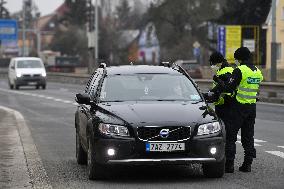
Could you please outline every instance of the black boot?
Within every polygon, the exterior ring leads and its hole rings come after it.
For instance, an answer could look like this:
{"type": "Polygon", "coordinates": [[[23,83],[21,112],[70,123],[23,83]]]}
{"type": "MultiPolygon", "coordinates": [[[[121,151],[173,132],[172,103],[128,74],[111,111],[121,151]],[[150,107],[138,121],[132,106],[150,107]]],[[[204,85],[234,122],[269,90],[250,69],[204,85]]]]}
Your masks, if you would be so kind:
{"type": "Polygon", "coordinates": [[[227,160],[225,164],[225,173],[234,173],[234,160],[227,160]]]}
{"type": "Polygon", "coordinates": [[[239,166],[239,171],[244,172],[251,172],[251,164],[244,162],[240,168],[239,166]]]}
{"type": "Polygon", "coordinates": [[[253,161],[253,158],[251,157],[246,157],[245,155],[244,160],[244,161],[241,167],[239,167],[239,171],[244,172],[251,172],[251,165],[253,161]]]}

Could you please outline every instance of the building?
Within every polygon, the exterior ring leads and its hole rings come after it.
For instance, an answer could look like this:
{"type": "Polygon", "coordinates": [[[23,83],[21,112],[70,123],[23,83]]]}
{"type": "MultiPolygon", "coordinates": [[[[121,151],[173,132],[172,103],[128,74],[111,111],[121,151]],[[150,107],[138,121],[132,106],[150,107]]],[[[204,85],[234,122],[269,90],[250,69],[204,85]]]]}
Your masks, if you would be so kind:
{"type": "MultiPolygon", "coordinates": [[[[277,51],[277,68],[280,69],[284,69],[284,2],[283,0],[279,0],[275,3],[277,3],[276,8],[276,33],[277,51]]],[[[272,10],[270,10],[270,12],[268,16],[264,26],[262,27],[265,29],[267,29],[267,48],[266,52],[267,56],[266,61],[266,68],[270,69],[271,65],[271,51],[272,31],[272,24],[271,26],[272,20],[272,10]]]]}

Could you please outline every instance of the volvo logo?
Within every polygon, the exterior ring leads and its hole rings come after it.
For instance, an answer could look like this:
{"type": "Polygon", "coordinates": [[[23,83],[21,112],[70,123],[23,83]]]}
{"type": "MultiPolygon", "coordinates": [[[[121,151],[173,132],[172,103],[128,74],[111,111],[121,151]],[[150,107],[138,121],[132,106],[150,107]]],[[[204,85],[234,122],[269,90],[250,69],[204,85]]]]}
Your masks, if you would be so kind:
{"type": "Polygon", "coordinates": [[[162,129],[159,134],[161,138],[167,138],[168,137],[170,132],[169,133],[169,129],[162,129]]]}

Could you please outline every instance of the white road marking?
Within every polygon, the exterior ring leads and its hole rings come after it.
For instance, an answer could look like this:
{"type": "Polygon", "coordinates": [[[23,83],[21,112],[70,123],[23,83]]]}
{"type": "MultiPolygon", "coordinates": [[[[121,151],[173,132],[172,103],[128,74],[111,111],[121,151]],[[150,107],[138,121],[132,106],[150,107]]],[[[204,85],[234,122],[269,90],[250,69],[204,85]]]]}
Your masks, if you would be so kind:
{"type": "Polygon", "coordinates": [[[256,103],[262,105],[266,105],[277,106],[284,107],[284,104],[280,104],[270,103],[262,102],[258,102],[256,103]]]}
{"type": "Polygon", "coordinates": [[[282,158],[284,158],[284,153],[280,151],[266,151],[267,153],[278,156],[282,158]]]}
{"type": "MultiPolygon", "coordinates": [[[[259,143],[263,143],[267,142],[267,141],[256,139],[254,139],[254,142],[259,143]]],[[[239,135],[237,135],[237,139],[241,140],[241,136],[239,135]]]]}
{"type": "MultiPolygon", "coordinates": [[[[254,142],[254,146],[257,147],[262,146],[262,145],[255,143],[254,142]]],[[[237,143],[241,144],[241,141],[237,141],[237,143]]]]}
{"type": "Polygon", "coordinates": [[[78,105],[77,103],[73,103],[72,101],[60,99],[58,98],[47,96],[38,94],[26,93],[27,92],[14,91],[0,88],[0,91],[11,93],[22,95],[30,96],[34,97],[43,98],[48,100],[52,100],[56,102],[61,102],[67,104],[71,104],[76,106],[78,105]]]}
{"type": "Polygon", "coordinates": [[[276,147],[283,148],[284,148],[284,146],[278,146],[276,147]]]}

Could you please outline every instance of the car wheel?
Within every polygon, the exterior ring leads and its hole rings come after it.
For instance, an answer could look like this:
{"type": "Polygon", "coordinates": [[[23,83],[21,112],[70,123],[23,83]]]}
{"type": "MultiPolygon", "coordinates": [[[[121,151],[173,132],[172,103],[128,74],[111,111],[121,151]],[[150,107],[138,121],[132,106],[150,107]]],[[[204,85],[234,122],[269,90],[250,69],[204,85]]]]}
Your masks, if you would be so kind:
{"type": "Polygon", "coordinates": [[[19,85],[16,84],[15,87],[16,90],[19,90],[19,85]]]}
{"type": "Polygon", "coordinates": [[[91,138],[89,138],[88,141],[88,148],[87,157],[88,161],[87,162],[88,176],[90,180],[94,180],[103,179],[105,178],[105,166],[102,165],[95,162],[94,146],[93,142],[91,138]]]}
{"type": "Polygon", "coordinates": [[[76,132],[76,155],[77,163],[81,165],[86,165],[87,163],[87,154],[83,149],[80,141],[79,134],[80,133],[76,132]]]}
{"type": "Polygon", "coordinates": [[[42,85],[42,89],[45,90],[46,89],[46,85],[42,85]]]}
{"type": "Polygon", "coordinates": [[[225,160],[224,158],[221,162],[213,163],[205,163],[202,165],[203,171],[203,173],[206,177],[211,178],[219,178],[223,177],[225,170],[225,160]]]}

